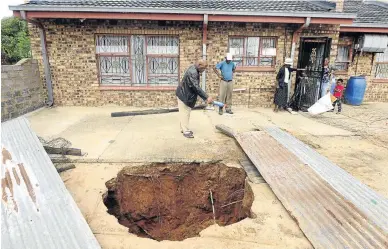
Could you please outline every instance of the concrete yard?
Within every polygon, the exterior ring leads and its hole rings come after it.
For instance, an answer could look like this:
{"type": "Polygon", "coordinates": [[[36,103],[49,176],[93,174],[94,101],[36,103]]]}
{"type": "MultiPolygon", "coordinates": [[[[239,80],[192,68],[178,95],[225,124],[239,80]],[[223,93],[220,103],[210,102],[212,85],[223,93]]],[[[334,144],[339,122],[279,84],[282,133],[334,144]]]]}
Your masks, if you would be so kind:
{"type": "Polygon", "coordinates": [[[136,166],[152,162],[199,161],[221,160],[227,165],[239,167],[238,160],[246,157],[234,140],[218,132],[214,126],[218,124],[224,124],[238,131],[245,131],[269,125],[276,125],[292,134],[327,157],[362,182],[384,196],[388,198],[388,184],[386,180],[388,176],[388,104],[365,104],[359,107],[343,106],[343,114],[328,113],[314,118],[305,113],[294,115],[285,112],[273,113],[271,109],[257,108],[258,109],[234,108],[235,114],[219,116],[216,111],[192,111],[191,126],[195,134],[195,139],[186,139],[180,133],[177,113],[129,117],[110,118],[110,112],[115,111],[126,111],[132,109],[120,107],[60,107],[49,109],[43,109],[27,115],[35,132],[46,140],[61,137],[70,141],[73,147],[79,148],[88,154],[81,157],[73,157],[77,168],[60,173],[62,178],[71,193],[101,245],[103,249],[136,248],[246,248],[295,248],[305,249],[313,247],[266,183],[251,184],[255,197],[252,208],[253,217],[226,227],[213,225],[202,231],[199,237],[190,238],[180,242],[166,241],[159,242],[129,234],[126,227],[121,226],[114,216],[107,214],[101,195],[106,191],[105,182],[116,176],[119,170],[125,166],[136,166]]]}

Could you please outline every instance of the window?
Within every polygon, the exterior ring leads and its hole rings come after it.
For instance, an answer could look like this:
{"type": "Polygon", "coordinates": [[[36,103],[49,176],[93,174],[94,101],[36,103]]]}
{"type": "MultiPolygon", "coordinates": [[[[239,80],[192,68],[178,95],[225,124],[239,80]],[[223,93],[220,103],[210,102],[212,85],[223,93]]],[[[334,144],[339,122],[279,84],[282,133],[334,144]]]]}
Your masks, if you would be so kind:
{"type": "Polygon", "coordinates": [[[100,84],[129,84],[131,79],[130,78],[130,69],[129,44],[129,36],[107,36],[99,36],[96,41],[96,50],[98,57],[97,62],[99,66],[99,74],[100,84]]]}
{"type": "Polygon", "coordinates": [[[96,38],[96,49],[99,77],[99,81],[101,85],[139,86],[174,86],[178,84],[179,76],[179,38],[171,36],[153,36],[135,35],[131,36],[111,35],[98,35],[96,38]]]}
{"type": "Polygon", "coordinates": [[[274,67],[276,60],[276,38],[260,37],[230,37],[229,40],[229,52],[233,54],[234,58],[234,62],[239,66],[248,67],[262,66],[263,67],[274,67]]]}
{"type": "Polygon", "coordinates": [[[376,56],[376,61],[375,74],[375,78],[378,79],[388,79],[388,48],[387,48],[384,53],[377,53],[376,56]]]}
{"type": "Polygon", "coordinates": [[[351,54],[352,45],[338,45],[338,51],[336,60],[335,65],[337,69],[337,70],[346,71],[347,71],[349,66],[351,54]]]}

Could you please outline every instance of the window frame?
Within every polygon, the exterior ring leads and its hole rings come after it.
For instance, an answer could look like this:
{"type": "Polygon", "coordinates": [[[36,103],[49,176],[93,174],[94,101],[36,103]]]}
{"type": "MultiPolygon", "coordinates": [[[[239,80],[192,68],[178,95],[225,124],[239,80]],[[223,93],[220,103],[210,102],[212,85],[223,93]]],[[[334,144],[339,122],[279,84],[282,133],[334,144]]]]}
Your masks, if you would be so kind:
{"type": "Polygon", "coordinates": [[[150,80],[149,67],[150,59],[155,58],[177,58],[177,71],[178,69],[177,76],[177,84],[175,85],[167,86],[176,88],[178,86],[180,78],[180,39],[179,35],[155,35],[151,34],[149,35],[144,35],[145,39],[145,49],[146,65],[146,69],[147,87],[161,87],[159,86],[151,85],[149,84],[150,80]],[[177,38],[178,42],[177,50],[178,54],[149,54],[147,49],[148,45],[148,37],[172,37],[177,38]]]}
{"type": "MultiPolygon", "coordinates": [[[[375,58],[375,63],[373,70],[373,76],[374,80],[372,81],[379,83],[388,83],[388,72],[386,78],[377,78],[377,72],[379,65],[385,65],[387,68],[388,71],[388,45],[386,49],[386,50],[383,54],[387,53],[385,61],[378,61],[377,62],[378,58],[375,58]]],[[[378,56],[377,54],[376,57],[378,56]]]]}
{"type": "Polygon", "coordinates": [[[108,86],[101,83],[102,77],[100,67],[100,57],[126,57],[128,58],[129,66],[129,82],[133,83],[132,82],[132,75],[131,71],[130,71],[132,67],[131,58],[131,35],[125,34],[96,34],[95,37],[95,44],[94,42],[95,48],[96,62],[97,68],[97,72],[98,84],[101,86],[108,86]],[[98,53],[97,50],[97,45],[98,37],[101,36],[105,36],[119,36],[128,37],[128,52],[108,52],[98,53]]]}
{"type": "Polygon", "coordinates": [[[96,33],[95,36],[94,48],[96,60],[97,72],[97,77],[98,83],[100,90],[153,90],[162,91],[166,90],[168,91],[175,90],[179,83],[180,77],[180,35],[164,34],[133,34],[111,33],[96,33]],[[127,57],[129,60],[129,80],[130,84],[103,84],[101,83],[100,58],[104,56],[119,57],[127,57]],[[161,57],[168,58],[177,58],[177,85],[168,85],[162,86],[154,84],[149,84],[149,58],[163,58],[161,57]],[[140,83],[132,82],[133,78],[132,47],[132,37],[137,35],[144,36],[144,44],[145,52],[144,50],[145,62],[145,72],[146,84],[142,85],[138,85],[140,83]],[[148,37],[173,37],[177,38],[178,42],[177,54],[148,54],[147,47],[147,43],[148,37]],[[99,36],[124,36],[128,37],[128,52],[117,52],[97,53],[97,41],[99,36]]]}
{"type": "MultiPolygon", "coordinates": [[[[246,36],[236,35],[231,35],[233,36],[228,36],[228,45],[227,50],[230,51],[230,40],[233,39],[243,39],[243,56],[241,57],[242,61],[242,65],[238,65],[236,68],[236,71],[257,72],[263,71],[266,72],[271,71],[275,71],[278,48],[278,37],[274,36],[260,36],[250,35],[246,36]],[[244,59],[247,58],[245,55],[246,49],[246,39],[250,37],[258,37],[259,39],[259,44],[258,53],[257,57],[248,57],[250,58],[257,58],[258,62],[258,65],[252,66],[250,66],[244,65],[244,59]],[[274,39],[274,43],[276,51],[276,55],[274,56],[262,56],[263,43],[263,39],[274,39]],[[262,57],[265,58],[273,58],[273,62],[270,67],[266,65],[264,66],[260,66],[260,61],[262,57]]],[[[235,56],[237,55],[232,55],[235,56]]]]}
{"type": "Polygon", "coordinates": [[[336,58],[335,65],[338,63],[346,63],[346,69],[342,69],[337,71],[337,73],[347,73],[349,69],[351,61],[351,60],[353,53],[353,42],[351,41],[340,41],[337,46],[337,53],[336,58]],[[338,54],[339,52],[339,47],[349,47],[348,61],[337,61],[338,54]]]}

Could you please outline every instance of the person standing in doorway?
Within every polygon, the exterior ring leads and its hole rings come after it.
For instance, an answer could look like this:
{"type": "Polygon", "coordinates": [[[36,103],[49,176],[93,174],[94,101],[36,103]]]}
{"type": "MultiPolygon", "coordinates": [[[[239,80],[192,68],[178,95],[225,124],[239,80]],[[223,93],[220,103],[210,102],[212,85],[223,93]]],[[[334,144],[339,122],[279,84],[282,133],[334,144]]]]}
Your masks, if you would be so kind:
{"type": "Polygon", "coordinates": [[[291,68],[292,63],[292,59],[290,58],[286,58],[285,63],[280,69],[276,77],[277,82],[277,86],[274,98],[274,102],[275,106],[274,108],[274,112],[278,112],[279,109],[285,109],[289,106],[287,106],[288,92],[288,85],[291,81],[291,72],[295,71],[300,69],[291,68]]]}
{"type": "Polygon", "coordinates": [[[194,138],[193,132],[189,128],[189,122],[191,110],[195,105],[198,97],[199,96],[205,101],[209,104],[213,102],[212,98],[207,95],[201,88],[199,84],[200,82],[200,74],[206,70],[207,66],[207,62],[203,60],[199,60],[198,62],[193,65],[189,66],[184,75],[182,80],[179,84],[176,90],[176,93],[180,118],[180,125],[181,133],[187,138],[194,138]]]}
{"type": "Polygon", "coordinates": [[[319,97],[322,97],[327,94],[327,93],[330,89],[329,90],[330,81],[331,77],[335,77],[334,76],[332,73],[336,70],[336,68],[329,65],[329,58],[325,58],[323,70],[322,84],[321,89],[321,96],[319,97]]]}
{"type": "Polygon", "coordinates": [[[340,114],[342,110],[342,105],[341,100],[344,90],[343,80],[342,79],[338,79],[336,83],[336,86],[334,90],[334,94],[333,94],[336,99],[333,103],[333,112],[334,110],[336,105],[338,106],[338,110],[337,114],[340,114]]]}
{"type": "MultiPolygon", "coordinates": [[[[219,101],[227,105],[226,106],[225,108],[227,113],[232,114],[233,114],[232,110],[231,109],[232,103],[233,81],[233,75],[235,71],[236,67],[235,63],[232,60],[232,54],[230,53],[229,52],[225,58],[225,60],[217,64],[214,69],[216,73],[220,80],[219,93],[219,101]]],[[[219,114],[222,115],[223,113],[223,108],[219,106],[219,114]]]]}

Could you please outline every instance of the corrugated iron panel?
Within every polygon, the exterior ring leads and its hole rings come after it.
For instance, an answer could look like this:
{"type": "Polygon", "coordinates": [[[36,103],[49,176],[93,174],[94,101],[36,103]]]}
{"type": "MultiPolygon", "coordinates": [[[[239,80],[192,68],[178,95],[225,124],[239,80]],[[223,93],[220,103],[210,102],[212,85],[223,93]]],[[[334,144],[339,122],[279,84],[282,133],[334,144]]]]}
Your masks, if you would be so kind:
{"type": "Polygon", "coordinates": [[[76,204],[69,193],[37,137],[32,130],[27,120],[22,117],[1,124],[2,158],[1,174],[2,180],[1,225],[1,248],[14,249],[22,249],[26,248],[35,249],[96,249],[101,248],[76,204]]]}
{"type": "Polygon", "coordinates": [[[360,248],[364,249],[387,248],[387,234],[374,224],[369,221],[361,211],[350,202],[344,199],[342,195],[330,186],[322,177],[269,135],[264,132],[248,132],[236,135],[236,139],[285,207],[311,242],[315,248],[360,248]]]}
{"type": "Polygon", "coordinates": [[[359,181],[350,174],[305,144],[286,132],[276,127],[269,127],[265,129],[270,135],[291,152],[303,162],[310,167],[333,188],[341,194],[346,199],[352,203],[365,214],[368,219],[377,225],[387,233],[388,233],[388,199],[377,193],[359,181]]]}

